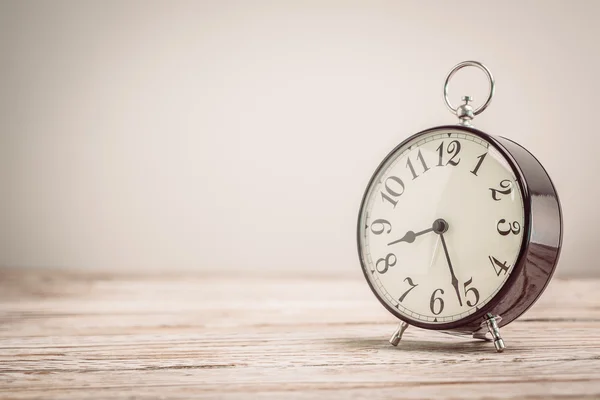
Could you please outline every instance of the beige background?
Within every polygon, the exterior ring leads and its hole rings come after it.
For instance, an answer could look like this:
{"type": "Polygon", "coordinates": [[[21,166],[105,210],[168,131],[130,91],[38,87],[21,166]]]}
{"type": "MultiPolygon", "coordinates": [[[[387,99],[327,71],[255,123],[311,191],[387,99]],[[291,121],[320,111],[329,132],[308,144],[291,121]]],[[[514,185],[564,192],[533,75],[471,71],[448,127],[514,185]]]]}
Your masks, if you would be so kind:
{"type": "MultiPolygon", "coordinates": [[[[497,78],[497,93],[490,108],[476,120],[476,126],[493,134],[508,136],[531,150],[548,169],[561,195],[565,222],[564,247],[558,273],[562,275],[600,275],[594,260],[597,251],[599,146],[597,127],[600,60],[600,1],[403,2],[399,1],[119,2],[0,1],[0,264],[8,266],[59,266],[89,268],[215,269],[252,268],[358,271],[354,227],[361,195],[374,168],[393,146],[420,129],[456,121],[441,102],[441,85],[448,70],[459,61],[472,58],[487,63],[497,78]]],[[[467,91],[481,101],[487,87],[483,75],[474,70],[461,72],[453,84],[455,101],[467,91]]]]}

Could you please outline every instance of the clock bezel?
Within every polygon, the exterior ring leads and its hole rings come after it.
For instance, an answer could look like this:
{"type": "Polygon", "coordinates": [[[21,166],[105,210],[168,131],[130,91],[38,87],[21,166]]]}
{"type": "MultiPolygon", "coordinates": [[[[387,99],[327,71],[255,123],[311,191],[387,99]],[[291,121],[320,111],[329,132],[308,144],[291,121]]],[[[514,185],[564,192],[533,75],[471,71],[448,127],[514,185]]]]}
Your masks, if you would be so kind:
{"type": "Polygon", "coordinates": [[[504,299],[513,286],[525,267],[527,255],[531,239],[531,198],[529,188],[523,172],[511,153],[495,137],[474,128],[457,125],[442,125],[424,130],[414,134],[397,145],[381,162],[374,172],[365,190],[359,210],[357,229],[357,241],[358,251],[361,268],[371,290],[379,301],[388,311],[401,320],[411,325],[425,329],[438,330],[455,330],[472,325],[474,321],[480,320],[504,299]],[[448,323],[430,323],[412,319],[404,315],[384,301],[375,289],[368,275],[368,270],[361,249],[361,216],[367,203],[369,191],[381,170],[397,151],[413,140],[423,135],[445,129],[449,129],[461,131],[477,136],[493,146],[505,159],[514,173],[522,195],[524,214],[524,229],[519,253],[514,266],[508,277],[490,301],[474,313],[463,318],[448,323]]]}

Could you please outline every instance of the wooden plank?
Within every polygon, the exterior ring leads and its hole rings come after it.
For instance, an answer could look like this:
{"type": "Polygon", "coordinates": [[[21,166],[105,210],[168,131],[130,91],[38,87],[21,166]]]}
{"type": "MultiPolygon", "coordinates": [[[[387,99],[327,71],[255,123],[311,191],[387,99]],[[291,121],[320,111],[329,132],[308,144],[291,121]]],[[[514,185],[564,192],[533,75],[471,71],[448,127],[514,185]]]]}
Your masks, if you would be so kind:
{"type": "Polygon", "coordinates": [[[394,318],[381,307],[357,270],[344,277],[295,273],[261,275],[257,273],[203,274],[135,274],[40,270],[1,269],[0,274],[0,398],[72,398],[83,399],[118,398],[290,398],[294,399],[383,397],[388,398],[600,398],[600,280],[554,280],[540,301],[524,317],[502,329],[508,349],[502,354],[494,353],[492,344],[411,328],[397,349],[386,343],[395,326],[394,318]]]}

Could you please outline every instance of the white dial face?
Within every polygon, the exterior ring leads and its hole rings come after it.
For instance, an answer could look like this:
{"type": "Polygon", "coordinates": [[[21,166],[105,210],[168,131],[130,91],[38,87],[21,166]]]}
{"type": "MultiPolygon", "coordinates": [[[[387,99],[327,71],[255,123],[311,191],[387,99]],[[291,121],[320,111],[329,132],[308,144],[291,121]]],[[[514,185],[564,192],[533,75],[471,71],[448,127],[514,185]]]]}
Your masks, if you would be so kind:
{"type": "Polygon", "coordinates": [[[525,229],[523,198],[515,173],[498,150],[481,137],[459,129],[447,128],[425,132],[395,151],[378,171],[367,191],[359,221],[359,243],[363,267],[374,291],[389,307],[410,320],[431,324],[446,324],[456,322],[484,307],[505,284],[518,258],[525,229]]]}

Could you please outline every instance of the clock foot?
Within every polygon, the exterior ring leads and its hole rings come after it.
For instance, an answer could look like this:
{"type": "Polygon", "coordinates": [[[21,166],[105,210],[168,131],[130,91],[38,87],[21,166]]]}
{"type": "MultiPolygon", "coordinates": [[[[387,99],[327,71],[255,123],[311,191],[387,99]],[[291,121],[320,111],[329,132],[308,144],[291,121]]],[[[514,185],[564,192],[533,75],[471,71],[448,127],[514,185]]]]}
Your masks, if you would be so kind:
{"type": "MultiPolygon", "coordinates": [[[[492,337],[493,342],[497,352],[503,352],[505,348],[504,342],[501,336],[497,322],[501,321],[501,317],[497,316],[493,316],[490,312],[485,317],[484,323],[482,323],[482,326],[485,325],[492,337]]],[[[477,335],[481,339],[481,332],[477,333],[473,336],[477,335]]],[[[485,337],[485,334],[482,335],[485,337]]]]}
{"type": "Polygon", "coordinates": [[[403,321],[399,324],[399,326],[398,327],[393,334],[389,341],[393,346],[397,346],[399,343],[405,330],[408,328],[409,324],[403,321]]]}

